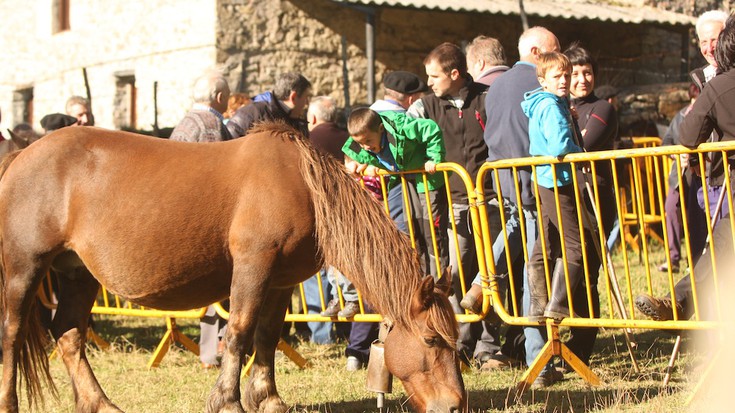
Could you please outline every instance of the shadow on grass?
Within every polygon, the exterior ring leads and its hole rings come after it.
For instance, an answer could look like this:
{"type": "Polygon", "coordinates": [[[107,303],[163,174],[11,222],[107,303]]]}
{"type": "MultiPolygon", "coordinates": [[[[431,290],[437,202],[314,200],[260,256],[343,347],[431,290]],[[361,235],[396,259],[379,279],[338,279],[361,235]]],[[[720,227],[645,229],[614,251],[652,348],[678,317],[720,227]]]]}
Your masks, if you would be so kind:
{"type": "MultiPolygon", "coordinates": [[[[153,318],[142,321],[133,317],[113,316],[106,316],[94,315],[93,330],[103,339],[108,341],[130,343],[133,347],[148,351],[153,352],[156,348],[166,332],[166,323],[164,318],[153,318]]],[[[199,337],[199,327],[198,320],[177,320],[177,326],[182,333],[198,343],[199,337]]]]}

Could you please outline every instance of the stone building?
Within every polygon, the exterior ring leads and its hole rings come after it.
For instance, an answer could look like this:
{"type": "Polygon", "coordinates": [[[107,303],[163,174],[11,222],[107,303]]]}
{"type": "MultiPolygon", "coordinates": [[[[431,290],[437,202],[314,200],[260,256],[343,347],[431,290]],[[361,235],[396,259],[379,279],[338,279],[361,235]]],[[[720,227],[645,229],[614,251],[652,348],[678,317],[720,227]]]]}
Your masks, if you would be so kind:
{"type": "MultiPolygon", "coordinates": [[[[208,67],[220,66],[228,77],[232,89],[253,95],[272,87],[274,77],[283,71],[298,70],[313,82],[315,94],[331,94],[343,107],[365,104],[381,93],[380,80],[386,71],[403,69],[423,75],[422,58],[436,45],[447,40],[463,45],[480,33],[499,38],[512,62],[517,58],[516,41],[522,29],[518,0],[128,0],[124,2],[95,0],[30,0],[19,6],[19,0],[0,0],[7,19],[0,27],[0,40],[6,58],[0,69],[0,107],[3,115],[0,127],[7,128],[24,121],[35,125],[47,113],[64,111],[64,102],[70,95],[90,95],[97,125],[108,128],[126,128],[150,131],[174,126],[191,105],[190,88],[196,76],[208,67]]],[[[598,58],[602,70],[598,83],[612,83],[623,87],[684,81],[688,69],[700,64],[698,52],[691,41],[692,16],[663,9],[693,14],[701,13],[691,0],[670,1],[630,0],[605,1],[575,0],[525,0],[525,10],[530,25],[544,25],[556,33],[564,47],[577,39],[598,58]]]]}

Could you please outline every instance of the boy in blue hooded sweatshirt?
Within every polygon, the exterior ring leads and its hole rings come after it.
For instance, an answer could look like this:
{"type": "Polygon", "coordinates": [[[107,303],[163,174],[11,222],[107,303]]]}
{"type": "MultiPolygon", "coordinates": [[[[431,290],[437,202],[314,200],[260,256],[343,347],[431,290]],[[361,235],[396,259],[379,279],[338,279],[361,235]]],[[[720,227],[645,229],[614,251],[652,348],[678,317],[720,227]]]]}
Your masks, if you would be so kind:
{"type": "MultiPolygon", "coordinates": [[[[583,276],[582,248],[573,181],[573,169],[569,163],[540,165],[536,169],[536,181],[542,208],[542,220],[544,243],[536,242],[529,263],[529,268],[544,269],[544,255],[554,267],[551,276],[551,299],[547,294],[545,277],[529,276],[529,285],[531,300],[528,318],[539,321],[545,318],[562,319],[570,315],[567,292],[573,293],[583,276]],[[565,275],[565,264],[569,285],[567,290],[565,275]],[[559,199],[557,211],[555,191],[559,199]]],[[[525,100],[521,104],[524,112],[529,118],[529,153],[533,156],[547,156],[562,157],[567,154],[584,151],[577,145],[578,132],[570,110],[568,98],[571,77],[572,65],[566,56],[558,52],[540,54],[536,70],[541,88],[526,93],[525,100]]]]}

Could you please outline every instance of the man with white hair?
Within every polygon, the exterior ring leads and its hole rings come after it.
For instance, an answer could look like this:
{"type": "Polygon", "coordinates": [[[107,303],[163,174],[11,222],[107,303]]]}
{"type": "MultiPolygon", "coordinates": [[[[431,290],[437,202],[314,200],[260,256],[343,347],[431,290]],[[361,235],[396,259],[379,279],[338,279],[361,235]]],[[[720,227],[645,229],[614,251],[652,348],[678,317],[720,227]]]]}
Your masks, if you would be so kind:
{"type": "Polygon", "coordinates": [[[71,116],[77,119],[76,126],[94,126],[94,118],[92,114],[89,100],[83,97],[74,95],[68,99],[65,105],[65,109],[66,115],[71,116]]]}
{"type": "MultiPolygon", "coordinates": [[[[529,157],[529,119],[523,112],[520,104],[523,100],[525,93],[540,87],[535,68],[540,54],[560,50],[559,42],[556,36],[546,28],[536,26],[525,31],[519,38],[518,47],[520,59],[513,67],[498,78],[489,89],[485,101],[487,120],[484,136],[488,149],[488,160],[529,157]]],[[[531,252],[538,236],[536,203],[531,176],[531,168],[518,168],[521,205],[516,205],[515,179],[509,171],[501,171],[497,185],[501,187],[503,207],[509,220],[519,220],[521,210],[525,220],[528,252],[531,252]]],[[[526,268],[524,279],[523,298],[524,314],[528,314],[529,305],[545,306],[541,296],[546,300],[545,271],[542,265],[541,268],[526,268]],[[532,276],[535,281],[530,285],[540,285],[545,288],[529,292],[529,280],[532,276]]],[[[524,327],[526,358],[527,364],[531,365],[546,341],[545,332],[539,327],[524,327]]],[[[510,255],[510,263],[522,256],[520,229],[512,232],[508,231],[509,248],[505,253],[510,255]]],[[[560,379],[552,364],[548,364],[533,384],[533,387],[543,387],[551,385],[560,379]]],[[[506,224],[506,230],[510,229],[506,224]]]]}
{"type": "Polygon", "coordinates": [[[229,140],[231,136],[224,124],[223,112],[226,111],[230,92],[229,84],[219,71],[209,70],[195,81],[192,94],[194,104],[192,108],[174,129],[170,137],[171,140],[195,142],[209,142],[229,140]]]}
{"type": "MultiPolygon", "coordinates": [[[[175,128],[170,136],[170,140],[193,142],[212,142],[230,140],[231,136],[224,124],[224,119],[222,114],[227,108],[230,91],[229,85],[221,72],[214,70],[208,70],[194,82],[192,94],[194,104],[192,108],[175,128]]],[[[217,314],[215,308],[210,305],[200,323],[200,360],[204,369],[217,368],[220,364],[220,358],[224,349],[224,343],[221,339],[225,335],[226,321],[217,314]]]]}
{"type": "Polygon", "coordinates": [[[712,10],[706,12],[699,16],[695,25],[700,51],[702,55],[708,63],[706,66],[696,69],[690,73],[692,80],[699,88],[701,93],[705,83],[713,78],[717,73],[717,63],[714,55],[718,37],[723,28],[728,17],[726,12],[719,10],[712,10]]]}

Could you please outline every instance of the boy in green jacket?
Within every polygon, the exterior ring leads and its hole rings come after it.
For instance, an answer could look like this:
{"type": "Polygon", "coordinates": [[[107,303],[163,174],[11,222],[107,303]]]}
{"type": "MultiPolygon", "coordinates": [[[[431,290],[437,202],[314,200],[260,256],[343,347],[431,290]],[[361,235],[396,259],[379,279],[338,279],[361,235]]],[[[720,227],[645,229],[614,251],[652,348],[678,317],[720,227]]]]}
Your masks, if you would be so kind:
{"type": "Polygon", "coordinates": [[[346,163],[349,170],[354,173],[365,171],[369,174],[377,168],[394,172],[413,170],[423,170],[431,174],[427,179],[427,189],[421,176],[407,176],[407,188],[411,205],[403,205],[402,185],[399,176],[393,174],[388,181],[388,204],[391,217],[401,230],[408,233],[407,218],[420,223],[414,227],[423,263],[428,270],[434,252],[430,225],[433,225],[442,264],[447,263],[448,259],[445,243],[448,216],[446,203],[435,202],[431,205],[433,222],[430,222],[428,211],[422,211],[418,196],[425,196],[425,192],[443,190],[444,182],[444,174],[436,174],[436,165],[444,161],[446,152],[440,128],[433,120],[410,118],[403,113],[387,111],[379,113],[367,108],[358,108],[353,111],[348,120],[348,130],[351,136],[345,143],[342,149],[347,157],[346,163]]]}

